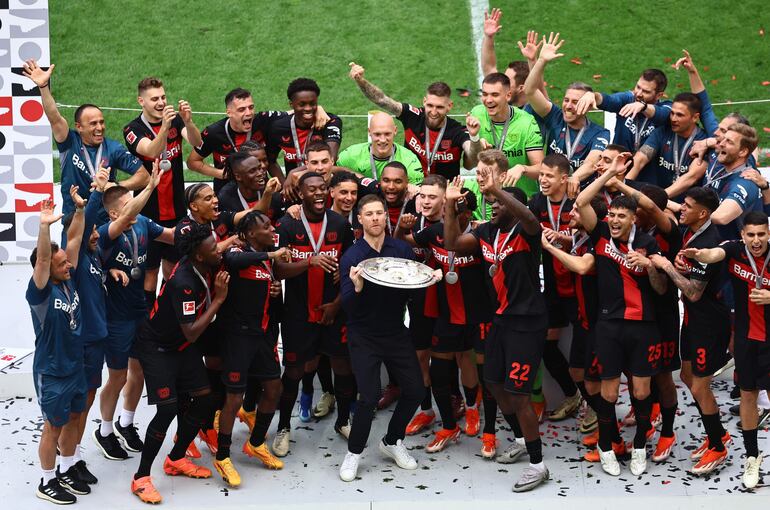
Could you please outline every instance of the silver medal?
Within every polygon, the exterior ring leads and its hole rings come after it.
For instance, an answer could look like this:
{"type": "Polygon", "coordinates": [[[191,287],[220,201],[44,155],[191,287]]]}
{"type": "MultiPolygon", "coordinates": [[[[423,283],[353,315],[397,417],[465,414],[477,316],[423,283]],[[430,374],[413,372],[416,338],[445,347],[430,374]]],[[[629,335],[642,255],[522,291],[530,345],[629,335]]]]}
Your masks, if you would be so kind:
{"type": "Polygon", "coordinates": [[[159,169],[162,171],[167,171],[171,169],[172,168],[172,164],[170,160],[166,159],[162,159],[159,164],[159,169]]]}
{"type": "Polygon", "coordinates": [[[458,274],[454,271],[450,271],[445,274],[445,279],[447,283],[452,285],[457,283],[458,279],[458,274]]]}
{"type": "Polygon", "coordinates": [[[76,330],[77,328],[77,324],[75,319],[73,318],[72,318],[69,323],[69,326],[72,331],[76,330]]]}
{"type": "Polygon", "coordinates": [[[497,266],[495,265],[491,265],[488,270],[488,273],[490,277],[494,277],[497,271],[497,266]]]}
{"type": "Polygon", "coordinates": [[[137,280],[141,277],[141,269],[137,267],[133,267],[130,272],[130,275],[132,279],[137,280]]]}

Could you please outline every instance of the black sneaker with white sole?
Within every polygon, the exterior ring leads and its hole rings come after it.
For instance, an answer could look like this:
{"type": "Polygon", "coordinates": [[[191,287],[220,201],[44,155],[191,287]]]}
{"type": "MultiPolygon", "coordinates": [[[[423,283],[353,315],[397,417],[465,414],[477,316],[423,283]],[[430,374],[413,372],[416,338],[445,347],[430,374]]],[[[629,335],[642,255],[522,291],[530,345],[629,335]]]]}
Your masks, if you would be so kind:
{"type": "Polygon", "coordinates": [[[125,449],[132,452],[141,452],[143,447],[143,442],[140,437],[136,428],[133,423],[125,427],[121,426],[118,419],[114,424],[115,434],[121,441],[125,449]]]}
{"type": "Polygon", "coordinates": [[[93,485],[98,483],[98,480],[88,469],[85,461],[81,460],[74,465],[80,479],[89,485],[93,485]]]}
{"type": "Polygon", "coordinates": [[[56,476],[59,481],[60,485],[70,492],[77,495],[85,495],[90,494],[91,490],[88,484],[87,484],[79,478],[77,471],[73,465],[65,472],[62,474],[57,466],[56,476]]]}
{"type": "Polygon", "coordinates": [[[106,436],[102,436],[98,427],[93,433],[93,438],[105,457],[110,460],[124,460],[128,458],[128,454],[121,446],[119,441],[114,433],[112,433],[106,436]]]}
{"type": "Polygon", "coordinates": [[[40,483],[37,489],[36,494],[37,497],[55,504],[62,505],[74,504],[77,500],[76,496],[67,491],[64,487],[62,487],[58,479],[54,478],[44,485],[41,477],[40,483]]]}

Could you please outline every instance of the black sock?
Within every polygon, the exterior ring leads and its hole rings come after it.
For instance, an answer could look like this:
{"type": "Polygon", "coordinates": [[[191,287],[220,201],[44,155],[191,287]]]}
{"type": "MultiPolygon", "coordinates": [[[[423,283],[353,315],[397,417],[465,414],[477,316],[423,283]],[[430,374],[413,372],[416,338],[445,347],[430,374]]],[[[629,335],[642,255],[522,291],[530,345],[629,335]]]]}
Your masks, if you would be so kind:
{"type": "Polygon", "coordinates": [[[144,294],[146,303],[146,307],[148,311],[152,311],[153,308],[155,303],[156,297],[156,292],[155,290],[149,291],[148,290],[144,290],[144,294]]]}
{"type": "Polygon", "coordinates": [[[252,430],[249,441],[251,445],[257,447],[264,443],[265,437],[275,413],[274,412],[268,413],[264,413],[257,410],[256,415],[254,428],[252,430]]]}
{"type": "Polygon", "coordinates": [[[483,378],[484,370],[483,372],[484,364],[477,364],[477,370],[482,390],[482,398],[484,410],[484,422],[483,433],[488,434],[495,434],[496,430],[497,406],[496,401],[487,388],[483,378]]]}
{"type": "Polygon", "coordinates": [[[709,447],[721,452],[725,449],[724,445],[721,439],[724,433],[724,430],[720,421],[719,413],[706,415],[704,414],[702,418],[704,427],[708,437],[709,443],[709,447]]]}
{"type": "Polygon", "coordinates": [[[173,461],[183,458],[190,443],[194,438],[206,419],[214,414],[214,397],[211,393],[206,395],[196,396],[191,399],[190,407],[178,424],[177,433],[178,439],[168,456],[173,461]]]}
{"type": "Polygon", "coordinates": [[[302,383],[301,390],[303,394],[313,395],[314,391],[314,387],[313,385],[316,374],[316,370],[311,372],[307,372],[303,375],[302,379],[302,383]]]}
{"type": "Polygon", "coordinates": [[[454,364],[449,360],[437,358],[432,358],[430,365],[430,374],[433,394],[441,417],[444,429],[450,430],[454,430],[457,426],[452,405],[450,382],[453,376],[454,364]]]}
{"type": "Polygon", "coordinates": [[[200,427],[204,430],[209,430],[214,428],[214,420],[216,411],[223,407],[226,394],[226,389],[222,380],[222,371],[207,368],[206,370],[211,388],[211,397],[214,407],[211,411],[209,416],[204,417],[203,425],[200,427]]]}
{"type": "Polygon", "coordinates": [[[336,424],[340,426],[344,425],[349,421],[350,415],[350,406],[355,396],[356,387],[354,375],[350,374],[342,375],[336,374],[334,378],[335,393],[337,408],[337,417],[336,424]]]}
{"type": "Polygon", "coordinates": [[[511,428],[513,432],[515,438],[520,438],[524,436],[522,432],[518,421],[515,414],[503,414],[504,418],[511,428]]]}
{"type": "Polygon", "coordinates": [[[665,437],[673,437],[674,435],[673,427],[677,408],[676,404],[672,407],[665,407],[661,406],[661,412],[662,422],[660,436],[665,437]]]}
{"type": "Polygon", "coordinates": [[[388,384],[391,385],[398,387],[399,385],[397,378],[390,368],[386,365],[386,372],[388,376],[388,384]]]}
{"type": "Polygon", "coordinates": [[[636,431],[634,439],[634,449],[640,449],[645,448],[647,440],[646,435],[651,426],[650,417],[652,405],[652,397],[650,395],[644,399],[635,401],[637,406],[635,410],[636,422],[636,431]]]}
{"type": "Polygon", "coordinates": [[[701,418],[702,420],[703,414],[702,410],[701,408],[697,401],[693,400],[693,402],[699,415],[701,418]]]}
{"type": "Polygon", "coordinates": [[[333,381],[332,372],[329,357],[325,355],[321,355],[319,362],[317,372],[322,391],[325,393],[335,394],[335,387],[333,381]]]}
{"type": "Polygon", "coordinates": [[[596,413],[598,413],[598,400],[601,396],[600,393],[593,395],[586,393],[586,401],[589,407],[596,413]]]}
{"type": "Polygon", "coordinates": [[[599,431],[599,437],[598,444],[600,449],[605,452],[610,451],[616,435],[618,435],[616,419],[615,418],[615,404],[608,401],[598,394],[596,400],[598,406],[597,411],[599,431]]]}
{"type": "Polygon", "coordinates": [[[463,391],[465,396],[466,406],[471,407],[475,406],[477,402],[478,389],[478,385],[471,387],[463,386],[463,391]]]}
{"type": "Polygon", "coordinates": [[[755,458],[759,456],[758,441],[757,434],[758,432],[756,428],[749,430],[743,429],[742,434],[747,457],[755,457],[755,458]]]}
{"type": "Polygon", "coordinates": [[[288,377],[285,372],[282,378],[283,389],[279,401],[279,416],[278,429],[279,431],[290,427],[291,414],[295,404],[297,397],[299,381],[289,377],[288,377]]]}
{"type": "Polygon", "coordinates": [[[148,425],[142,450],[139,466],[134,478],[137,479],[150,475],[152,464],[157,456],[164,441],[167,430],[174,418],[176,413],[176,406],[168,405],[157,406],[155,415],[148,425]]]}
{"type": "Polygon", "coordinates": [[[590,397],[587,392],[584,381],[578,381],[580,382],[575,382],[575,384],[578,390],[581,394],[581,395],[586,402],[588,401],[590,397]]]}
{"type": "Polygon", "coordinates": [[[247,388],[245,392],[242,404],[242,408],[247,412],[255,412],[257,401],[262,391],[260,379],[250,377],[247,381],[247,388]]]}
{"type": "Polygon", "coordinates": [[[425,387],[425,395],[421,403],[421,410],[426,411],[432,410],[432,399],[431,386],[429,385],[425,387]]]}
{"type": "Polygon", "coordinates": [[[658,403],[660,403],[659,396],[659,390],[658,386],[655,381],[655,378],[652,378],[650,382],[650,393],[651,401],[653,404],[658,403]]]}
{"type": "Polygon", "coordinates": [[[549,341],[545,341],[545,347],[543,356],[543,360],[546,368],[551,375],[558,384],[566,397],[571,397],[575,395],[577,388],[575,384],[572,380],[569,374],[569,364],[558,346],[558,341],[549,341]]]}
{"type": "Polygon", "coordinates": [[[529,455],[531,464],[538,464],[543,461],[542,450],[542,442],[540,438],[535,439],[537,440],[531,441],[526,441],[525,443],[527,451],[529,455]]]}
{"type": "Polygon", "coordinates": [[[227,459],[230,455],[230,449],[232,441],[232,434],[224,434],[220,431],[218,434],[218,449],[216,455],[216,460],[221,461],[227,459]]]}
{"type": "Polygon", "coordinates": [[[461,385],[459,368],[456,361],[455,357],[451,360],[452,368],[452,375],[450,378],[450,387],[451,395],[462,398],[462,394],[460,390],[461,385]]]}

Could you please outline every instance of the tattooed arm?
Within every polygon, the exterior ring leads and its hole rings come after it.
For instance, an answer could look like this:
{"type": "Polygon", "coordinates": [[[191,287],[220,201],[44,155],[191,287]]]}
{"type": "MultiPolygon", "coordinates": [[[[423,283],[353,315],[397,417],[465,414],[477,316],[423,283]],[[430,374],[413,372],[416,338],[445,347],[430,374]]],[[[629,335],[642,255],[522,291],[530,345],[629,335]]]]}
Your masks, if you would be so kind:
{"type": "Polygon", "coordinates": [[[386,95],[382,90],[364,78],[364,67],[351,62],[350,78],[354,80],[366,97],[372,102],[382,108],[387,112],[397,116],[401,115],[402,109],[402,104],[386,95]]]}

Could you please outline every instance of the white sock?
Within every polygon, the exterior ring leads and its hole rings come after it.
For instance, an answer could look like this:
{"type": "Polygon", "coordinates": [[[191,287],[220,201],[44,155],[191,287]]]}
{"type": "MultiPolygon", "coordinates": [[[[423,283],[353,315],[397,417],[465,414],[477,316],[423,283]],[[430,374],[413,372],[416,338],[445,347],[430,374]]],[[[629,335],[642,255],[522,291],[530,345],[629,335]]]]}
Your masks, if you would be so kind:
{"type": "Polygon", "coordinates": [[[524,437],[516,437],[515,439],[516,443],[517,443],[522,446],[525,446],[526,443],[524,437]]]}
{"type": "Polygon", "coordinates": [[[106,420],[102,419],[100,426],[100,436],[105,437],[114,433],[114,429],[112,420],[106,420]]]}
{"type": "Polygon", "coordinates": [[[135,411],[130,411],[123,409],[120,416],[119,422],[121,427],[126,427],[133,424],[134,414],[135,416],[135,411]]]}
{"type": "Polygon", "coordinates": [[[539,471],[543,471],[546,469],[543,461],[540,461],[542,462],[536,464],[530,463],[530,467],[537,469],[539,471]]]}
{"type": "Polygon", "coordinates": [[[59,469],[61,473],[65,473],[67,471],[73,466],[75,462],[74,460],[74,456],[61,456],[60,459],[59,469]]]}
{"type": "Polygon", "coordinates": [[[77,444],[75,448],[74,458],[75,462],[76,463],[82,460],[81,456],[80,445],[81,444],[77,444]]]}
{"type": "Polygon", "coordinates": [[[56,477],[55,470],[55,468],[50,470],[42,469],[43,486],[44,485],[45,485],[50,481],[56,477]]]}
{"type": "Polygon", "coordinates": [[[768,394],[766,390],[761,390],[760,392],[759,390],[758,398],[757,402],[759,407],[766,409],[770,408],[770,399],[768,398],[768,394]]]}

